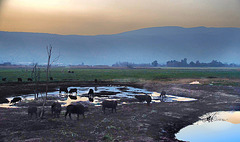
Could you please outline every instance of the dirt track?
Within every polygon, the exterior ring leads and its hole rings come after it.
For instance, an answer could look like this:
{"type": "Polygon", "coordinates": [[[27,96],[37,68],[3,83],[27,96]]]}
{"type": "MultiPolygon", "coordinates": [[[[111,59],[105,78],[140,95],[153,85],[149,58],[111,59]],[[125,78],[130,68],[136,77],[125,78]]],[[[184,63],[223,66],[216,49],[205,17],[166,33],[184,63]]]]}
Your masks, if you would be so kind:
{"type": "MultiPolygon", "coordinates": [[[[50,112],[50,108],[47,108],[45,119],[28,118],[26,108],[16,109],[12,109],[0,108],[0,141],[112,141],[116,140],[121,141],[177,141],[174,134],[178,132],[180,129],[197,121],[202,114],[214,111],[231,110],[240,105],[240,87],[203,85],[190,85],[183,81],[179,81],[178,83],[153,82],[135,83],[121,83],[103,82],[94,85],[104,86],[108,84],[115,85],[128,85],[147,89],[151,91],[156,91],[160,92],[164,89],[169,94],[196,98],[199,101],[191,102],[157,103],[152,103],[150,107],[149,107],[144,104],[131,104],[118,106],[117,113],[112,113],[108,112],[104,115],[99,107],[90,106],[85,118],[84,120],[81,116],[78,122],[74,116],[72,121],[68,117],[66,121],[64,117],[65,108],[60,118],[52,118],[50,112]]],[[[5,93],[4,97],[12,95],[30,93],[34,86],[31,84],[20,84],[14,83],[12,84],[1,84],[0,91],[1,95],[8,90],[12,93],[5,93]]],[[[94,82],[62,82],[58,83],[50,83],[50,90],[54,90],[55,87],[62,86],[93,86],[94,82]]],[[[44,84],[41,84],[43,91],[45,87],[44,84]]]]}

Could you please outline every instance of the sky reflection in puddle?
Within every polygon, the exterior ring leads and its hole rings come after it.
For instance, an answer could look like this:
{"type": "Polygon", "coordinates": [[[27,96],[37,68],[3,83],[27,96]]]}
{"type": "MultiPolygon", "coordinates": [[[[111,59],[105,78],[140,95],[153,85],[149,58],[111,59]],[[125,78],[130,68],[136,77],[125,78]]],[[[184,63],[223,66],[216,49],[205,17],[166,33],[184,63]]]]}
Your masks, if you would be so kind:
{"type": "Polygon", "coordinates": [[[193,124],[182,129],[176,134],[176,138],[180,140],[195,142],[204,142],[208,141],[215,142],[228,142],[226,141],[233,142],[239,142],[240,140],[240,134],[239,136],[240,128],[240,111],[234,111],[230,112],[224,111],[220,111],[222,112],[217,112],[209,113],[199,118],[203,119],[193,124]]]}
{"type": "MultiPolygon", "coordinates": [[[[59,93],[59,91],[51,92],[48,93],[49,99],[51,96],[51,98],[60,102],[64,106],[66,106],[72,103],[76,103],[80,102],[82,103],[86,103],[89,105],[101,106],[102,101],[107,99],[110,100],[119,100],[122,98],[131,99],[135,98],[135,95],[143,95],[147,94],[151,96],[152,98],[152,102],[154,103],[158,103],[163,101],[165,102],[186,101],[194,101],[197,99],[168,95],[162,99],[159,97],[161,93],[156,92],[152,92],[145,89],[136,88],[132,87],[124,86],[103,86],[101,87],[68,87],[68,91],[70,91],[70,89],[77,89],[77,93],[73,93],[70,95],[77,96],[77,99],[75,100],[68,97],[70,94],[62,92],[63,93],[59,93]],[[94,97],[94,101],[92,102],[89,101],[88,97],[85,96],[88,94],[89,89],[93,89],[95,94],[101,94],[101,96],[96,96],[94,97]],[[105,95],[105,93],[111,93],[115,95],[105,95]]],[[[34,100],[34,94],[27,94],[29,95],[24,95],[20,96],[23,101],[29,100],[28,101],[34,100]]],[[[0,104],[0,107],[14,107],[10,104],[0,104]]],[[[43,93],[39,95],[40,97],[44,97],[46,93],[43,93]]],[[[9,97],[8,100],[10,101],[15,97],[9,97]]],[[[121,104],[126,104],[130,102],[125,102],[121,104]]]]}

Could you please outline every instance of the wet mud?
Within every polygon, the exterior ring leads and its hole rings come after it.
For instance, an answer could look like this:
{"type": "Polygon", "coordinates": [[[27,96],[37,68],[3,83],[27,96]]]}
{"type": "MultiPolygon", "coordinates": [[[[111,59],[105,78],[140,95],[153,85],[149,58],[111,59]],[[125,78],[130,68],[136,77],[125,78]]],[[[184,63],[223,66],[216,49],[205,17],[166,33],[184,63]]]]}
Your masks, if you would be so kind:
{"type": "MultiPolygon", "coordinates": [[[[56,87],[63,86],[69,87],[72,86],[105,86],[109,85],[116,86],[129,86],[146,89],[150,91],[160,92],[164,89],[169,94],[173,94],[184,97],[196,98],[196,101],[186,102],[169,102],[151,103],[149,107],[144,103],[135,103],[125,104],[117,106],[117,113],[112,113],[110,109],[106,110],[106,114],[103,114],[101,107],[89,105],[89,110],[86,114],[86,118],[84,120],[80,115],[80,119],[77,122],[75,114],[72,121],[69,119],[65,120],[64,115],[66,108],[64,107],[59,118],[53,118],[51,114],[50,107],[47,106],[45,115],[43,119],[32,117],[31,119],[27,114],[27,108],[0,108],[0,141],[112,141],[116,140],[121,141],[178,141],[175,136],[181,129],[196,122],[200,119],[199,117],[207,113],[217,111],[226,111],[237,110],[240,103],[240,87],[236,86],[221,86],[194,84],[192,85],[184,83],[172,83],[168,84],[164,82],[148,82],[128,83],[104,82],[96,84],[93,82],[62,82],[54,83],[50,83],[49,90],[56,91],[56,87]]],[[[33,93],[34,84],[7,83],[5,84],[1,84],[0,90],[1,98],[6,98],[6,97],[33,93]]],[[[43,83],[40,85],[43,93],[46,85],[43,83]]],[[[127,91],[126,87],[121,89],[127,91]]]]}

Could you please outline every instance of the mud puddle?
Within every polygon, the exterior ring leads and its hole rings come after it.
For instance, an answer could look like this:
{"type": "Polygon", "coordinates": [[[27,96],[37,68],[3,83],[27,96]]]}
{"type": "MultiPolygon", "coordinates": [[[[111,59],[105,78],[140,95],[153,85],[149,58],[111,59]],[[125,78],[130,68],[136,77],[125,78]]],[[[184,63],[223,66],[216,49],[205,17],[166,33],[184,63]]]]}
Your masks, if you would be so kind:
{"type": "MultiPolygon", "coordinates": [[[[181,97],[173,95],[168,95],[168,94],[164,97],[160,97],[160,93],[158,92],[152,92],[145,89],[137,88],[126,86],[103,86],[99,87],[69,87],[67,88],[68,92],[72,89],[76,89],[78,91],[70,93],[67,93],[63,91],[61,93],[58,91],[50,92],[48,94],[48,99],[53,101],[57,101],[61,103],[64,107],[72,103],[82,103],[88,105],[100,106],[103,100],[118,100],[119,104],[139,103],[138,102],[138,100],[134,98],[137,95],[144,95],[149,94],[152,98],[152,103],[166,102],[185,101],[193,101],[197,100],[193,98],[181,97]],[[91,88],[92,90],[93,88],[95,97],[94,97],[93,101],[90,101],[88,97],[88,93],[91,88]]],[[[26,106],[27,104],[35,99],[35,95],[33,94],[29,94],[20,96],[18,96],[22,98],[22,102],[18,102],[15,104],[8,103],[2,104],[0,104],[0,107],[5,107],[10,108],[18,106],[26,106]]],[[[45,93],[41,94],[39,94],[39,97],[45,97],[45,93]]],[[[8,100],[10,101],[15,97],[9,97],[8,100]]],[[[59,90],[59,88],[55,89],[59,90]]]]}
{"type": "Polygon", "coordinates": [[[176,134],[176,138],[180,140],[186,141],[197,142],[209,141],[224,142],[229,141],[234,142],[238,142],[240,141],[240,137],[239,133],[240,129],[240,111],[233,111],[229,112],[225,111],[220,111],[222,112],[217,112],[209,113],[201,117],[200,116],[201,120],[193,124],[182,129],[176,134]]]}

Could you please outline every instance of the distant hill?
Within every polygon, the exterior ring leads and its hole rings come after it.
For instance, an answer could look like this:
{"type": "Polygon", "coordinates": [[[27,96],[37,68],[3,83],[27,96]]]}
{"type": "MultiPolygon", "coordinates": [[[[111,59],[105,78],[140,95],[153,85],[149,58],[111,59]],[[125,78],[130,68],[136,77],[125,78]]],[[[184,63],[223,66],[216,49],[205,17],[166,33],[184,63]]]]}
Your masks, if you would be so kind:
{"type": "Polygon", "coordinates": [[[137,63],[148,63],[156,60],[160,63],[164,63],[167,61],[175,59],[176,60],[187,58],[194,61],[199,60],[204,62],[208,62],[214,60],[231,63],[232,62],[239,64],[240,62],[240,28],[215,28],[197,27],[193,28],[171,27],[154,27],[152,28],[146,28],[117,34],[109,35],[86,36],[76,35],[63,35],[40,33],[8,32],[0,31],[0,52],[1,50],[0,62],[7,61],[17,63],[32,62],[45,63],[47,59],[46,47],[49,43],[53,46],[55,55],[61,54],[60,55],[59,63],[68,64],[80,64],[83,62],[86,64],[105,64],[110,65],[118,61],[125,61],[137,63]]]}

